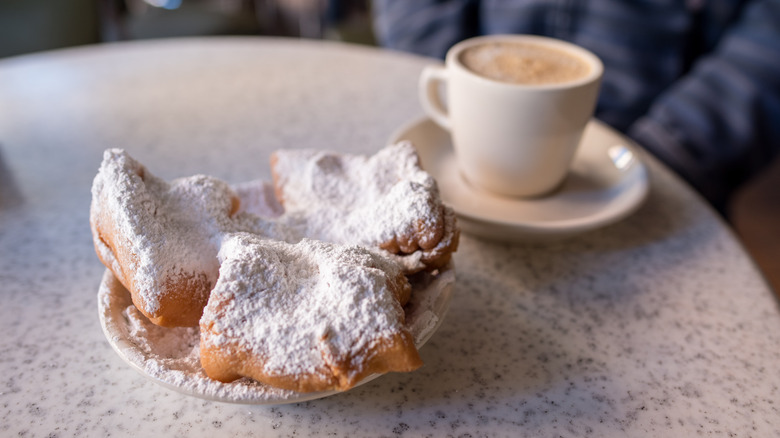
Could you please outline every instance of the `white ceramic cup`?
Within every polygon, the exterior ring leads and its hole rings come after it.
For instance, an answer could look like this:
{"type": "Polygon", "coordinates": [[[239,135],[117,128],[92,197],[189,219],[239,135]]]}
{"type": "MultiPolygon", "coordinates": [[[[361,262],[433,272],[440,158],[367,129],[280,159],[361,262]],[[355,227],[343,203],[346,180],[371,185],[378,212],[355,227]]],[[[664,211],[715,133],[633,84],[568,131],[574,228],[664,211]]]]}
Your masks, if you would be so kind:
{"type": "Polygon", "coordinates": [[[597,56],[579,46],[551,38],[527,35],[495,35],[469,39],[455,45],[447,53],[444,66],[430,66],[425,68],[420,76],[419,93],[423,109],[436,123],[451,133],[457,162],[462,175],[474,186],[505,196],[528,197],[543,195],[555,189],[565,178],[585,128],[593,114],[603,73],[603,65],[597,56]],[[501,82],[478,75],[465,67],[461,61],[461,53],[469,47],[494,42],[517,42],[552,48],[573,55],[584,62],[588,67],[584,75],[568,82],[534,85],[501,82]],[[442,99],[441,88],[446,90],[446,98],[442,99]]]}

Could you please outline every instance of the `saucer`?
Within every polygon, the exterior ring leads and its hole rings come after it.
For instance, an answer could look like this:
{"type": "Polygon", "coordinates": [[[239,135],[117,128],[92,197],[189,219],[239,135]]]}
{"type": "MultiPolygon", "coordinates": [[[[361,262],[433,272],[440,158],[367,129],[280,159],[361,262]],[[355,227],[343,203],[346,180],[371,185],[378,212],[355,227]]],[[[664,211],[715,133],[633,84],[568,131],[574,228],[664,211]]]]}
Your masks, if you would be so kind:
{"type": "Polygon", "coordinates": [[[437,180],[443,201],[456,211],[463,232],[497,240],[526,241],[566,237],[608,225],[624,218],[638,208],[645,198],[649,189],[647,172],[632,142],[603,123],[593,119],[585,129],[581,145],[573,161],[571,171],[560,187],[550,194],[535,198],[512,198],[486,192],[469,184],[458,170],[449,133],[426,117],[400,128],[390,139],[390,144],[407,139],[417,148],[424,169],[437,180]]]}

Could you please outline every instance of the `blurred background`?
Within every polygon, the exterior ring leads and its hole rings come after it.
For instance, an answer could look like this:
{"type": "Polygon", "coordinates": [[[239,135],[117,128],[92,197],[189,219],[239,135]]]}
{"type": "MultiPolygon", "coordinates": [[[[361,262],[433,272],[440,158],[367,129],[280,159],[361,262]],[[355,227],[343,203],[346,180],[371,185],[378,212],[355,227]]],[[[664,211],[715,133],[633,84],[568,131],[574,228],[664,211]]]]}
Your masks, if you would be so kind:
{"type": "Polygon", "coordinates": [[[268,35],[340,40],[360,44],[375,44],[371,24],[369,0],[0,0],[0,58],[38,51],[79,45],[140,39],[210,35],[268,35]]]}
{"type": "MultiPolygon", "coordinates": [[[[333,40],[369,45],[377,45],[373,31],[370,0],[0,0],[0,58],[40,51],[82,45],[141,39],[213,35],[269,35],[333,40]]],[[[780,291],[780,192],[780,162],[750,182],[734,196],[729,210],[731,224],[776,291],[780,291]]]]}

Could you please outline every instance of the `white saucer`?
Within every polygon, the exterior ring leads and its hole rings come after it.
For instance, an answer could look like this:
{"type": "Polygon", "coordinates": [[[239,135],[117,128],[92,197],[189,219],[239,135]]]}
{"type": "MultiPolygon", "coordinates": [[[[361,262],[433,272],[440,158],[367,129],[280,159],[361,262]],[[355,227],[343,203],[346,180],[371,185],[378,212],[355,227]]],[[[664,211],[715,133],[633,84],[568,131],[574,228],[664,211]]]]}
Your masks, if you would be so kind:
{"type": "Polygon", "coordinates": [[[474,187],[462,178],[457,168],[449,134],[427,117],[400,128],[390,139],[391,144],[405,139],[411,141],[419,152],[423,167],[437,180],[443,200],[455,210],[459,217],[459,224],[464,232],[498,240],[526,241],[565,237],[614,223],[632,213],[644,201],[649,188],[647,172],[630,140],[598,121],[592,120],[585,130],[581,146],[574,160],[571,173],[555,192],[540,198],[514,198],[491,194],[474,187]]]}
{"type": "MultiPolygon", "coordinates": [[[[199,331],[197,327],[164,328],[154,325],[133,306],[129,293],[110,271],[106,270],[98,290],[98,304],[99,316],[104,334],[113,348],[126,363],[146,377],[159,384],[185,394],[214,401],[251,404],[281,404],[307,401],[337,394],[338,391],[303,393],[271,387],[245,377],[228,384],[210,379],[200,365],[199,350],[199,331]]],[[[414,338],[417,348],[422,347],[439,327],[448,309],[455,277],[454,267],[450,266],[437,273],[419,273],[410,277],[412,288],[412,297],[405,307],[406,325],[414,338]]],[[[359,383],[364,384],[380,375],[371,375],[359,383]]]]}

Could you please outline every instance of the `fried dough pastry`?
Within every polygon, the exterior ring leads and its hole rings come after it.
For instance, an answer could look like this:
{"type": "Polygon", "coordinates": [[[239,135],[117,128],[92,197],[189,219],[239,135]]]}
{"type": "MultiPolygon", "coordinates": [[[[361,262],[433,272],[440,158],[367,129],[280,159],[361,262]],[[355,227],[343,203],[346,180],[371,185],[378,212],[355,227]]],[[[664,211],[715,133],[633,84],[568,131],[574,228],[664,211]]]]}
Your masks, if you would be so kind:
{"type": "Polygon", "coordinates": [[[299,228],[302,235],[319,240],[380,248],[394,255],[409,274],[426,268],[430,270],[444,266],[457,248],[459,235],[454,212],[442,204],[435,180],[421,168],[419,158],[411,142],[401,142],[383,149],[373,156],[351,155],[315,150],[278,150],[271,155],[272,174],[278,200],[284,206],[287,225],[299,228]]]}
{"type": "Polygon", "coordinates": [[[457,247],[459,234],[453,211],[442,204],[434,180],[421,169],[413,146],[404,143],[386,148],[370,158],[312,151],[278,151],[273,157],[274,186],[257,180],[232,187],[217,178],[199,175],[167,182],[155,176],[123,150],[108,149],[93,184],[90,223],[97,255],[129,291],[135,307],[153,323],[164,327],[199,326],[201,363],[208,376],[226,382],[245,376],[277,387],[307,392],[331,389],[347,390],[369,375],[393,371],[411,371],[422,365],[413,338],[404,325],[404,306],[412,291],[405,274],[444,267],[457,247]]]}
{"type": "Polygon", "coordinates": [[[224,230],[233,228],[231,218],[239,206],[238,198],[227,184],[215,178],[199,175],[167,182],[153,175],[142,165],[123,151],[114,149],[105,151],[103,162],[93,183],[90,223],[97,254],[100,259],[130,292],[134,305],[151,321],[160,326],[196,326],[218,275],[219,264],[217,258],[221,238],[224,230]]]}
{"type": "Polygon", "coordinates": [[[202,366],[209,377],[226,382],[245,376],[273,386],[302,392],[349,389],[370,374],[394,371],[412,371],[422,364],[411,335],[405,327],[402,305],[409,299],[410,285],[398,266],[383,256],[360,247],[339,245],[305,239],[296,244],[268,240],[249,233],[236,233],[226,238],[219,252],[221,265],[219,278],[200,322],[201,337],[200,352],[202,366]]]}
{"type": "Polygon", "coordinates": [[[121,150],[108,150],[93,184],[90,220],[94,242],[99,258],[129,290],[138,309],[154,323],[163,326],[196,326],[218,276],[219,264],[216,256],[225,233],[244,231],[292,243],[308,238],[343,244],[355,244],[387,252],[409,274],[424,269],[432,270],[446,265],[457,247],[459,235],[453,211],[442,204],[434,180],[420,168],[415,149],[407,142],[385,148],[372,157],[344,155],[315,151],[277,151],[273,156],[274,192],[283,202],[283,207],[272,193],[272,188],[261,182],[243,183],[232,189],[227,183],[212,177],[199,175],[167,182],[153,175],[140,163],[121,150]]]}

